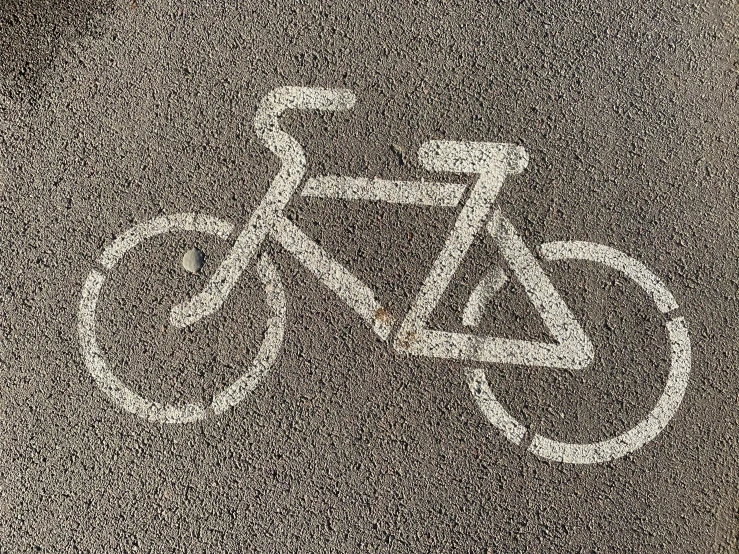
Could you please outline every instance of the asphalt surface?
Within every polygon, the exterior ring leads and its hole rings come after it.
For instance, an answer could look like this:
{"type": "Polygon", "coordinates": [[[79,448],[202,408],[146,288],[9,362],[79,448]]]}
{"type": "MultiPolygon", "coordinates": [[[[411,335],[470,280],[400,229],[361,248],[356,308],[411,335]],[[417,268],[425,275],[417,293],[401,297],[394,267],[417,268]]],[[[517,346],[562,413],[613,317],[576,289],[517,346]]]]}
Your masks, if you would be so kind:
{"type": "MultiPolygon", "coordinates": [[[[737,552],[739,535],[739,306],[737,137],[739,73],[736,2],[500,2],[388,3],[138,2],[11,2],[0,5],[0,268],[0,372],[0,552],[737,552]],[[664,391],[672,357],[663,314],[635,283],[603,265],[574,261],[540,263],[594,345],[594,362],[582,370],[477,363],[413,356],[396,351],[274,239],[262,245],[282,276],[287,302],[284,339],[276,360],[255,389],[233,408],[194,423],[154,423],[127,411],[102,392],[83,359],[78,328],[83,285],[116,235],[156,217],[183,212],[209,214],[243,228],[281,166],[259,139],[252,124],[261,98],[284,85],[339,87],[355,92],[356,106],[340,113],[288,112],[279,122],[306,149],[307,177],[327,175],[472,183],[473,177],[428,172],[418,163],[418,148],[429,139],[515,143],[525,148],[530,160],[524,173],[506,178],[497,203],[529,249],[550,241],[580,240],[609,245],[644,263],[672,292],[691,336],[690,376],[683,400],[664,430],[640,449],[602,464],[573,464],[543,459],[506,439],[477,406],[466,377],[467,366],[481,367],[498,401],[532,432],[572,443],[598,442],[630,429],[649,414],[664,391]]],[[[218,312],[183,330],[169,324],[170,309],[201,291],[234,243],[191,231],[158,235],[129,250],[106,276],[95,314],[97,341],[110,369],[130,390],[155,402],[204,404],[243,374],[266,334],[269,306],[252,263],[218,312]],[[185,271],[182,257],[194,247],[205,255],[201,273],[185,271]]],[[[409,309],[459,213],[458,209],[295,196],[284,211],[299,228],[372,289],[389,314],[400,317],[409,309]]],[[[490,300],[476,334],[543,342],[552,339],[490,234],[480,233],[428,323],[432,328],[461,332],[464,303],[489,269],[501,265],[510,279],[490,300]]]]}

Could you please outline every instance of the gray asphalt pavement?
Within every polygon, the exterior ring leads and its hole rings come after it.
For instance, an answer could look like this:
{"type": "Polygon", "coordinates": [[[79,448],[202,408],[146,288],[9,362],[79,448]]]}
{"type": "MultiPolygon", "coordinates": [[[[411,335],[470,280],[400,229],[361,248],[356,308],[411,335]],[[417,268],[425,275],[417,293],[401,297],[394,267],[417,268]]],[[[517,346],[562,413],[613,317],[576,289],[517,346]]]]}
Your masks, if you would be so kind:
{"type": "Polygon", "coordinates": [[[33,1],[0,4],[0,552],[527,552],[739,552],[739,235],[738,177],[739,20],[736,2],[474,2],[420,2],[33,1]],[[196,318],[183,327],[172,314],[194,297],[196,318]],[[315,88],[350,90],[330,100],[315,88]],[[320,176],[352,176],[366,180],[321,180],[320,176]]]}

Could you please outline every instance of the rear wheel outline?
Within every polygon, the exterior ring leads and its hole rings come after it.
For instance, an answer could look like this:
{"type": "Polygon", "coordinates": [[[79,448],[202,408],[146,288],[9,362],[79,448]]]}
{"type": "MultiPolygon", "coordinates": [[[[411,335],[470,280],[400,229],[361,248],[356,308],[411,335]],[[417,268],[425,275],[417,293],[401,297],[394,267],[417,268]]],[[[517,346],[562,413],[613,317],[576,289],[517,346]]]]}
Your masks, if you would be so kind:
{"type": "MultiPolygon", "coordinates": [[[[683,317],[673,317],[665,322],[671,353],[671,362],[666,385],[656,404],[645,418],[630,429],[612,438],[592,443],[568,443],[535,434],[527,450],[539,457],[553,461],[576,464],[594,464],[614,460],[639,449],[662,432],[676,413],[683,399],[688,383],[691,365],[691,346],[688,331],[683,317]]],[[[620,272],[641,287],[654,302],[660,312],[666,315],[679,308],[672,295],[659,278],[640,262],[617,250],[604,245],[582,241],[562,241],[543,244],[540,248],[541,256],[545,261],[578,260],[598,263],[620,272]]],[[[509,414],[491,391],[483,369],[478,366],[467,370],[467,382],[478,407],[489,422],[500,430],[508,440],[517,445],[521,444],[528,431],[526,427],[509,414]]]]}

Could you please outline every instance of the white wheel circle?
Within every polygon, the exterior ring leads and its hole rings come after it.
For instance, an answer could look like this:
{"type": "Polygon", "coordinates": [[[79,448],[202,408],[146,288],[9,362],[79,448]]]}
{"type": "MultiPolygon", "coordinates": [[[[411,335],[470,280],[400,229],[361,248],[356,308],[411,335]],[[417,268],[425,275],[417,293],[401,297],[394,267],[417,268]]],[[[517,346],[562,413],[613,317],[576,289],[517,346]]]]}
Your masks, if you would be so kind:
{"type": "Polygon", "coordinates": [[[171,405],[152,401],[134,392],[116,377],[109,368],[98,346],[95,331],[95,314],[98,298],[106,277],[105,272],[110,271],[127,252],[148,238],[173,231],[193,231],[216,236],[224,240],[228,239],[233,229],[233,225],[209,216],[193,214],[176,214],[156,218],[136,226],[117,237],[104,251],[98,260],[104,271],[92,269],[83,285],[78,317],[78,331],[84,363],[100,388],[115,404],[127,411],[152,422],[163,423],[188,423],[205,419],[210,411],[218,415],[241,401],[259,382],[275,361],[283,340],[286,311],[285,295],[279,273],[273,262],[266,254],[261,256],[257,265],[259,277],[265,288],[267,305],[270,311],[266,332],[256,356],[244,374],[227,388],[216,395],[208,408],[197,404],[171,405]]]}
{"type": "MultiPolygon", "coordinates": [[[[688,382],[691,363],[691,345],[686,325],[682,317],[674,317],[665,324],[671,348],[671,364],[665,389],[654,407],[646,417],[631,429],[613,438],[593,443],[569,443],[551,439],[535,433],[527,450],[542,458],[566,463],[581,464],[601,463],[616,459],[637,450],[653,439],[664,429],[675,414],[683,398],[688,382]]],[[[600,244],[578,241],[548,243],[541,246],[541,255],[546,261],[571,260],[581,260],[600,263],[618,271],[637,283],[654,301],[661,313],[668,314],[679,307],[671,294],[656,276],[638,261],[617,250],[600,244]]],[[[468,384],[478,406],[488,420],[512,442],[520,446],[528,429],[509,414],[493,394],[487,382],[484,371],[480,368],[469,368],[468,373],[468,384]]]]}

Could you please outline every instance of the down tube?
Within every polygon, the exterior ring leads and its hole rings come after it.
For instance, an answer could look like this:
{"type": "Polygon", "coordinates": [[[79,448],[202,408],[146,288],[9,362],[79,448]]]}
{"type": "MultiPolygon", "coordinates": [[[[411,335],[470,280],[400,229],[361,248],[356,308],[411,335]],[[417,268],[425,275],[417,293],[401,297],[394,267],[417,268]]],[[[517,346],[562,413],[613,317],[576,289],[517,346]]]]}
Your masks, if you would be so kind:
{"type": "Polygon", "coordinates": [[[365,322],[383,341],[387,340],[392,330],[394,319],[378,301],[373,292],[367,285],[350,273],[348,269],[332,258],[314,241],[304,233],[293,223],[284,217],[280,217],[273,225],[271,236],[307,268],[325,285],[362,318],[365,322]]]}

